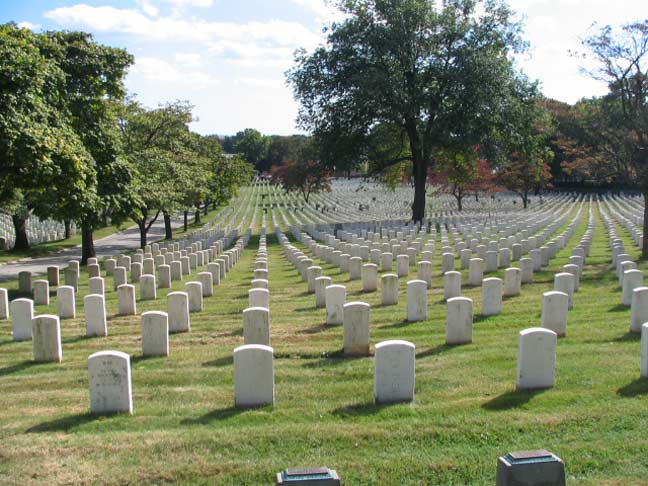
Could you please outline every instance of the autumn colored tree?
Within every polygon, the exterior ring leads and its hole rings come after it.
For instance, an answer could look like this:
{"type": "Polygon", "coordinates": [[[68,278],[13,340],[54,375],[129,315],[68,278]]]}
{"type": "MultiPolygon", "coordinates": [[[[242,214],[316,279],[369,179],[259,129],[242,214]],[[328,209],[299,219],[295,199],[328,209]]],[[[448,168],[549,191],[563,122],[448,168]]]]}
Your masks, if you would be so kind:
{"type": "Polygon", "coordinates": [[[493,192],[498,189],[495,174],[491,165],[487,160],[479,157],[478,147],[474,146],[463,150],[455,149],[449,149],[438,151],[436,162],[436,169],[430,173],[429,180],[431,184],[440,186],[441,190],[455,197],[459,212],[463,207],[463,199],[467,196],[487,192],[493,192]]]}
{"type": "Polygon", "coordinates": [[[307,204],[311,194],[321,192],[330,192],[331,188],[331,173],[329,168],[315,160],[299,161],[287,161],[281,165],[276,165],[271,168],[271,175],[273,182],[281,184],[286,191],[298,191],[302,196],[307,204]]]}

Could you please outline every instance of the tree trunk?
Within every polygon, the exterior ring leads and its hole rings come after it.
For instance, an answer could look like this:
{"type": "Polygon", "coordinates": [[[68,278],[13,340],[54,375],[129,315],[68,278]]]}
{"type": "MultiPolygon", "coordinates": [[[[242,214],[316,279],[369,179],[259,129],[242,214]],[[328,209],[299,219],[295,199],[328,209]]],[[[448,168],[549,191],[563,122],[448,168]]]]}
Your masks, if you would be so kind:
{"type": "Polygon", "coordinates": [[[184,228],[184,232],[187,232],[188,228],[188,215],[189,211],[185,210],[184,213],[184,223],[183,221],[184,228]]]}
{"type": "Polygon", "coordinates": [[[14,250],[28,250],[30,247],[26,229],[26,222],[27,218],[15,214],[11,216],[15,232],[16,237],[15,239],[14,250]]]}
{"type": "Polygon", "coordinates": [[[65,239],[69,239],[71,236],[71,221],[69,220],[64,220],[64,227],[65,235],[65,239]]]}
{"type": "Polygon", "coordinates": [[[412,206],[412,220],[415,222],[422,223],[425,217],[426,191],[427,169],[427,163],[420,159],[414,163],[414,200],[412,206]]]}
{"type": "Polygon", "coordinates": [[[140,230],[140,249],[144,249],[147,243],[147,236],[146,219],[144,218],[137,222],[138,226],[140,230]]]}
{"type": "Polygon", "coordinates": [[[94,258],[96,254],[94,246],[93,234],[93,230],[92,226],[86,223],[82,223],[81,240],[82,238],[82,257],[81,264],[86,265],[89,258],[94,258]]]}
{"type": "Polygon", "coordinates": [[[195,224],[197,225],[201,223],[201,218],[200,209],[199,205],[196,206],[195,217],[195,224]]]}
{"type": "Polygon", "coordinates": [[[165,239],[170,241],[173,237],[173,235],[171,223],[171,217],[169,213],[168,212],[164,212],[163,214],[164,218],[165,230],[165,239]]]}
{"type": "Polygon", "coordinates": [[[643,235],[644,235],[642,243],[642,259],[648,259],[648,191],[643,193],[645,208],[644,206],[643,229],[643,235]]]}
{"type": "Polygon", "coordinates": [[[102,216],[102,221],[103,227],[105,227],[109,226],[109,215],[108,210],[104,210],[102,216]]]}
{"type": "Polygon", "coordinates": [[[207,216],[209,211],[209,203],[205,203],[204,206],[203,211],[205,216],[207,216]]]}
{"type": "Polygon", "coordinates": [[[523,208],[526,209],[528,205],[528,193],[524,192],[522,195],[523,208]]]}
{"type": "Polygon", "coordinates": [[[459,196],[455,195],[455,197],[457,201],[458,211],[462,211],[462,204],[463,196],[459,196]]]}

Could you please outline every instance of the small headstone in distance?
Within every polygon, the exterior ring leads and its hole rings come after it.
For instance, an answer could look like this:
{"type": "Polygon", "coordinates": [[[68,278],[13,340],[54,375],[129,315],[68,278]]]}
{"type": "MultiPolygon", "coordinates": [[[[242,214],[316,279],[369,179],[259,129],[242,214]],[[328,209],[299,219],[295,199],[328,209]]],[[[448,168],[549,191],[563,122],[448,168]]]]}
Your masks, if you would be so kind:
{"type": "Polygon", "coordinates": [[[340,486],[341,482],[335,470],[332,470],[325,467],[319,467],[315,468],[299,468],[287,469],[280,473],[277,473],[276,482],[276,486],[340,486]]]}
{"type": "Polygon", "coordinates": [[[546,450],[536,450],[532,451],[512,452],[498,458],[496,486],[565,486],[566,482],[565,477],[565,469],[563,461],[554,454],[546,450]]]}

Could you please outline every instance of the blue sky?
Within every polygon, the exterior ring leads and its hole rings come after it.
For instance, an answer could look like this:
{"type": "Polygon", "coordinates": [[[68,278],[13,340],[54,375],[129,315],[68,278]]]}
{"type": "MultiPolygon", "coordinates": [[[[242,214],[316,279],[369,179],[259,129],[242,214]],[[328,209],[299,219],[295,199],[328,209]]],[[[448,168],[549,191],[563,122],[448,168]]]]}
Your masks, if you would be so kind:
{"type": "MultiPolygon", "coordinates": [[[[297,107],[283,74],[292,65],[292,54],[297,47],[313,48],[324,39],[321,30],[324,24],[340,17],[324,0],[24,0],[0,0],[0,22],[14,21],[35,30],[48,29],[84,30],[92,33],[98,42],[128,49],[137,59],[127,78],[127,88],[147,106],[154,107],[163,102],[178,99],[189,100],[194,106],[197,119],[191,128],[201,133],[233,134],[247,127],[256,128],[267,134],[288,134],[297,132],[295,125],[297,107]]],[[[510,0],[510,5],[525,22],[526,37],[532,45],[530,51],[518,58],[519,65],[531,79],[539,79],[545,95],[568,102],[574,102],[582,97],[603,94],[606,87],[579,73],[580,61],[570,56],[569,51],[580,49],[579,38],[590,32],[592,23],[616,25],[634,20],[648,18],[648,0],[510,0]]]]}

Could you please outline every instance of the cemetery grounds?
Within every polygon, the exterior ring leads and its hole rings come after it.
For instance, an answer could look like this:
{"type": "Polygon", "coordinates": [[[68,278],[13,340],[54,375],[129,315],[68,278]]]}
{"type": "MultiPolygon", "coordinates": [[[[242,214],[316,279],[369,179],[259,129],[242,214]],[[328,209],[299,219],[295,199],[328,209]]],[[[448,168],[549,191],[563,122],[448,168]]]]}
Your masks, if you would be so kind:
{"type": "MultiPolygon", "coordinates": [[[[157,301],[137,301],[138,316],[117,316],[117,296],[110,277],[105,277],[108,337],[86,338],[82,297],[88,293],[88,274],[83,266],[77,296],[77,318],[61,320],[63,363],[33,363],[31,342],[13,342],[10,319],[0,322],[0,485],[105,484],[272,485],[275,473],[287,467],[327,466],[336,470],[347,485],[494,485],[497,457],[510,451],[546,448],[564,459],[570,485],[648,485],[648,379],[640,379],[640,336],[629,332],[630,308],[621,304],[621,291],[614,271],[606,216],[638,268],[646,270],[628,227],[638,202],[632,198],[547,196],[541,206],[535,199],[527,211],[538,216],[548,207],[556,220],[565,213],[570,214],[553,235],[563,232],[583,206],[567,245],[522,288],[521,295],[504,299],[501,315],[481,317],[481,288],[466,286],[467,269],[463,269],[462,295],[474,300],[473,343],[456,346],[445,345],[446,312],[441,271],[441,230],[437,231],[431,288],[428,292],[428,320],[406,323],[406,281],[416,278],[416,267],[410,267],[410,277],[400,277],[399,305],[381,306],[380,292],[362,293],[362,280],[349,281],[349,274],[319,259],[289,231],[307,224],[408,219],[410,190],[400,188],[395,194],[375,187],[336,182],[332,193],[313,196],[308,206],[297,196],[262,183],[246,189],[213,224],[252,232],[240,261],[204,301],[204,311],[191,314],[191,332],[170,335],[170,356],[142,359],[140,313],[149,310],[166,310],[166,293],[183,289],[190,276],[166,289],[158,289],[157,301]],[[416,347],[416,398],[412,404],[374,405],[373,357],[349,358],[342,357],[342,326],[325,324],[325,309],[316,309],[314,296],[285,255],[275,232],[280,230],[336,283],[347,286],[347,299],[371,304],[371,345],[390,339],[410,340],[416,347]],[[573,309],[569,311],[566,337],[558,339],[555,387],[540,391],[515,391],[519,331],[540,325],[542,294],[553,289],[553,280],[587,230],[590,209],[593,223],[592,243],[573,309]],[[234,408],[233,349],[243,344],[242,321],[262,227],[267,234],[270,301],[271,345],[274,349],[275,405],[245,410],[234,408]],[[131,355],[134,415],[101,416],[89,414],[87,359],[94,352],[111,349],[131,355]],[[315,205],[333,208],[322,213],[315,205]],[[358,212],[360,202],[370,209],[358,212]]],[[[473,224],[505,222],[522,208],[503,195],[486,209],[482,203],[469,203],[461,216],[472,217],[473,224]]],[[[429,210],[435,224],[456,213],[452,201],[439,196],[429,210]]],[[[36,306],[34,314],[56,314],[56,298],[48,306],[36,306]]],[[[9,282],[10,299],[24,296],[17,292],[17,282],[9,282]]],[[[484,275],[504,278],[504,268],[484,275]]],[[[449,245],[454,245],[452,232],[448,232],[449,245]]]]}

